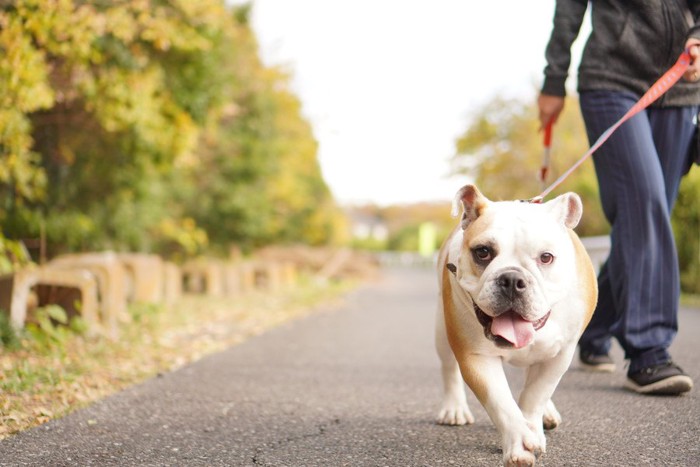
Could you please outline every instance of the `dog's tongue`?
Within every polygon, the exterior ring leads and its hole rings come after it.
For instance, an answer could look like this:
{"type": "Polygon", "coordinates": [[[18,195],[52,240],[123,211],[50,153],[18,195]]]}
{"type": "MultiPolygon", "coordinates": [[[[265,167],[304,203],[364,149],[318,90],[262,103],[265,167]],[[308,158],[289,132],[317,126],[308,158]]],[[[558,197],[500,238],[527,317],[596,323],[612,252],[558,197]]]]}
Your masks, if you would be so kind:
{"type": "Polygon", "coordinates": [[[535,334],[535,330],[532,323],[523,319],[520,315],[512,311],[509,311],[493,318],[491,325],[491,334],[501,337],[512,343],[518,349],[528,345],[533,339],[535,334]]]}

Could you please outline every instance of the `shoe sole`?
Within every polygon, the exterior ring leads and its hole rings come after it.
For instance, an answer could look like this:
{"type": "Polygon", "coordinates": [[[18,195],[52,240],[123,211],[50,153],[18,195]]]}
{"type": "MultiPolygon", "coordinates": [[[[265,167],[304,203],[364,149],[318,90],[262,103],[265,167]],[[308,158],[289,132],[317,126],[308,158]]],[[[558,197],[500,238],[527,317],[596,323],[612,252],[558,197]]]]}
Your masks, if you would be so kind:
{"type": "Polygon", "coordinates": [[[581,368],[586,371],[590,372],[601,373],[611,373],[615,372],[616,368],[615,363],[590,364],[580,361],[581,368]]]}
{"type": "Polygon", "coordinates": [[[628,378],[624,386],[628,389],[640,394],[657,395],[678,395],[690,391],[693,387],[693,383],[689,376],[682,375],[676,375],[644,386],[640,386],[632,380],[628,378]]]}

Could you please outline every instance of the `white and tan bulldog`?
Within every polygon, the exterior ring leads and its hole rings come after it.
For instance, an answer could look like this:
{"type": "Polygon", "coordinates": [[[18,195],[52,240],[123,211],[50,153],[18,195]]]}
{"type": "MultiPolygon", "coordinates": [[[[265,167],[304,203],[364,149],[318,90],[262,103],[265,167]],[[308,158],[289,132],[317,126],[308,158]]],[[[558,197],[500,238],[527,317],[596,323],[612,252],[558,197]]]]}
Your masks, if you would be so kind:
{"type": "Polygon", "coordinates": [[[438,264],[440,291],[436,331],[437,349],[442,362],[444,397],[437,422],[450,425],[473,423],[474,419],[468,407],[462,377],[485,408],[501,437],[505,465],[534,465],[537,454],[545,452],[544,428],[552,429],[562,420],[550,398],[571,361],[579,338],[592,315],[597,299],[597,284],[594,269],[582,244],[572,229],[579,223],[583,207],[577,194],[567,193],[543,204],[515,201],[493,202],[484,197],[475,186],[466,185],[457,192],[453,206],[453,216],[463,207],[461,223],[441,247],[438,264]],[[526,381],[517,403],[514,399],[503,369],[503,361],[526,368],[526,381]]]}

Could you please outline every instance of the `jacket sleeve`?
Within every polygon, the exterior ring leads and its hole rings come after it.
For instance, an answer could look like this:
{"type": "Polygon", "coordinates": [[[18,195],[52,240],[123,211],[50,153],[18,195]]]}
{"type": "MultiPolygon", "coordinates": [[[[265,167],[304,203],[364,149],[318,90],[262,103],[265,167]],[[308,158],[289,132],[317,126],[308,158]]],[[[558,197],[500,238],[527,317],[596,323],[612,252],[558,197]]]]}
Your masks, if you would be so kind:
{"type": "Polygon", "coordinates": [[[565,83],[568,76],[568,72],[571,61],[571,46],[578,35],[588,3],[587,0],[557,0],[554,13],[552,33],[545,51],[545,57],[547,64],[544,70],[544,80],[541,92],[545,94],[564,97],[566,93],[565,83]]]}

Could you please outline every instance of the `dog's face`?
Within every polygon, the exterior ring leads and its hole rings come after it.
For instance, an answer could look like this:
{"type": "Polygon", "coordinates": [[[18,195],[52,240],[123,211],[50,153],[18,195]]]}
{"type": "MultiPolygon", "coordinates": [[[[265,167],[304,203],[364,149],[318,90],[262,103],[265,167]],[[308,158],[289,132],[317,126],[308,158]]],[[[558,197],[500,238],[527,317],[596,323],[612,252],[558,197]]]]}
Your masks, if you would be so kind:
{"type": "Polygon", "coordinates": [[[473,300],[476,314],[486,336],[499,346],[521,348],[531,343],[537,330],[546,326],[553,305],[567,295],[576,273],[574,251],[569,232],[579,221],[582,209],[580,199],[574,194],[563,195],[545,204],[537,204],[522,202],[490,202],[474,186],[467,186],[458,192],[455,202],[463,207],[462,227],[463,235],[455,271],[459,284],[473,300]]]}

